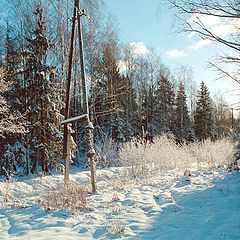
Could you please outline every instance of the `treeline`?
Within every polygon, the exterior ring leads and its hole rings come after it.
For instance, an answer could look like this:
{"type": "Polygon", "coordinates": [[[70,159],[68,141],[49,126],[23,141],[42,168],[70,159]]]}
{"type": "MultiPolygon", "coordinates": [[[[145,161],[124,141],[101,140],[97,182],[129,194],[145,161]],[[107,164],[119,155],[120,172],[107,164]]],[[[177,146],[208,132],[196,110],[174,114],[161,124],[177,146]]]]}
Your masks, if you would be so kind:
{"type": "MultiPolygon", "coordinates": [[[[154,51],[149,49],[147,54],[138,54],[135,44],[121,45],[118,38],[113,18],[105,14],[104,6],[102,0],[83,0],[82,7],[92,20],[83,19],[83,29],[87,78],[89,93],[90,116],[95,128],[95,142],[103,142],[107,135],[116,146],[134,138],[153,142],[155,136],[162,134],[170,134],[181,142],[194,137],[199,140],[209,138],[213,139],[224,136],[229,135],[233,120],[229,108],[222,97],[218,97],[213,101],[204,82],[200,85],[198,92],[190,68],[181,66],[173,73],[161,62],[160,58],[154,51]]],[[[1,173],[20,171],[24,174],[52,171],[53,167],[61,163],[63,132],[62,125],[68,67],[68,63],[73,5],[72,1],[66,1],[44,0],[39,2],[14,0],[8,5],[9,16],[1,27],[0,33],[1,37],[0,92],[0,161],[1,173]]],[[[83,115],[82,92],[78,45],[76,40],[74,53],[73,76],[71,90],[71,116],[83,115]]],[[[74,129],[73,137],[75,142],[79,143],[75,159],[78,163],[83,158],[84,146],[84,126],[77,124],[71,127],[74,129]]]]}

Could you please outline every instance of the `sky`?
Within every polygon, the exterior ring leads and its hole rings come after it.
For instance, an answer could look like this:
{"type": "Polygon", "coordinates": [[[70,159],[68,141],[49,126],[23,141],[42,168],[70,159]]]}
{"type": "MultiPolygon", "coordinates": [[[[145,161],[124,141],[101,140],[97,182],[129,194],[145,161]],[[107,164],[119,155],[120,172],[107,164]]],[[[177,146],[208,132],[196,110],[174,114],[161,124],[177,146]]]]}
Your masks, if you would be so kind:
{"type": "MultiPolygon", "coordinates": [[[[233,104],[239,101],[236,96],[228,92],[231,90],[236,88],[230,80],[219,80],[217,75],[213,70],[209,68],[209,61],[215,57],[223,48],[219,45],[206,40],[204,41],[196,36],[184,33],[179,33],[178,29],[180,23],[176,19],[174,10],[167,9],[166,5],[163,4],[164,1],[158,0],[104,0],[108,11],[115,17],[119,31],[119,38],[122,43],[129,43],[138,47],[141,54],[146,54],[149,47],[153,47],[161,57],[162,62],[170,68],[173,73],[175,69],[181,65],[185,65],[193,69],[193,76],[198,86],[202,80],[204,81],[209,88],[212,96],[220,92],[222,93],[229,104],[233,104]]],[[[202,19],[204,23],[217,33],[226,34],[231,31],[231,27],[222,24],[219,19],[209,17],[202,19]]]]}

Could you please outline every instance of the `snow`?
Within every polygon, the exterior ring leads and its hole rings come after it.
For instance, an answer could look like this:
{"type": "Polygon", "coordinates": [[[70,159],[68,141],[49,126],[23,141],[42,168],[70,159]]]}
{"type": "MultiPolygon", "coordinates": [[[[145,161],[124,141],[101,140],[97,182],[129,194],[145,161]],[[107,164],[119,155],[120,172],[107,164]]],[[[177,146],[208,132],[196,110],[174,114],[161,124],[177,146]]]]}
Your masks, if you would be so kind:
{"type": "MultiPolygon", "coordinates": [[[[205,239],[220,239],[229,240],[240,239],[240,172],[230,172],[223,168],[219,168],[208,170],[191,169],[191,176],[184,176],[184,171],[173,170],[162,173],[156,172],[147,176],[141,176],[137,178],[131,177],[127,168],[120,167],[97,171],[97,177],[98,189],[96,194],[85,193],[88,207],[84,210],[54,209],[46,209],[39,204],[39,200],[55,188],[60,188],[63,183],[63,176],[58,174],[44,177],[23,177],[11,182],[0,181],[0,239],[15,239],[19,240],[32,239],[141,239],[165,239],[170,240],[205,239]],[[10,198],[8,202],[3,201],[7,194],[10,198]]],[[[89,171],[78,172],[77,168],[73,168],[70,177],[71,181],[85,188],[90,190],[90,175],[89,171]]]]}
{"type": "Polygon", "coordinates": [[[87,114],[83,114],[83,115],[78,116],[67,119],[61,122],[62,126],[64,124],[74,123],[73,122],[79,121],[86,118],[87,119],[88,119],[88,115],[87,114]]]}

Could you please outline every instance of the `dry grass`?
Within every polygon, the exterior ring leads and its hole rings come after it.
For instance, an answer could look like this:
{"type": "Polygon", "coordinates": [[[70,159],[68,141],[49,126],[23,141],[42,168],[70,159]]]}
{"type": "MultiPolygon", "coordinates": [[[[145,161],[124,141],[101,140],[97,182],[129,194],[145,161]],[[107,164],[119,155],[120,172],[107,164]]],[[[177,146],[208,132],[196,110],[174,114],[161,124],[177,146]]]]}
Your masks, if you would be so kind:
{"type": "Polygon", "coordinates": [[[126,230],[126,229],[123,223],[118,219],[114,219],[111,223],[110,227],[109,228],[109,232],[113,234],[121,235],[125,234],[126,230]]]}
{"type": "Polygon", "coordinates": [[[2,187],[3,185],[2,189],[0,184],[0,197],[2,194],[3,198],[2,197],[3,201],[0,200],[0,206],[15,208],[25,208],[27,207],[23,201],[22,201],[23,199],[18,196],[17,198],[15,195],[15,191],[16,189],[15,182],[11,175],[3,168],[3,169],[6,173],[6,180],[2,182],[2,187]]]}
{"type": "Polygon", "coordinates": [[[57,209],[78,210],[82,210],[87,209],[87,203],[85,195],[86,195],[86,190],[79,186],[75,183],[71,182],[67,184],[63,184],[57,188],[49,190],[42,198],[43,199],[39,199],[39,204],[46,210],[57,209]]]}

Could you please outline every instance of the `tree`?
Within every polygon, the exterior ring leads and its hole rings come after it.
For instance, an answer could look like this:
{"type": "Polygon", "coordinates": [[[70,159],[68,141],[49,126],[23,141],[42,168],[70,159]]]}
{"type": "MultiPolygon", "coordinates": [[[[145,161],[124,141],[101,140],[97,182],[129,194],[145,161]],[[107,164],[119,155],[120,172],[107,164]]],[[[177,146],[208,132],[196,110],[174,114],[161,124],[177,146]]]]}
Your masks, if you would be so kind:
{"type": "Polygon", "coordinates": [[[181,65],[175,70],[174,75],[177,81],[183,83],[187,99],[187,104],[189,108],[189,110],[190,120],[193,121],[195,108],[196,103],[197,89],[197,85],[195,81],[193,79],[193,73],[192,68],[185,65],[181,65]]]}
{"type": "Polygon", "coordinates": [[[136,110],[134,114],[132,114],[134,117],[134,121],[132,125],[134,129],[134,135],[139,136],[144,132],[148,134],[151,139],[154,135],[159,134],[161,131],[159,124],[159,114],[157,114],[156,107],[157,102],[156,95],[156,90],[158,85],[159,79],[159,73],[161,68],[161,64],[160,57],[152,49],[148,49],[147,54],[142,54],[135,50],[134,45],[128,44],[124,48],[124,54],[120,62],[121,71],[130,81],[135,94],[132,104],[136,110]]]}
{"type": "Polygon", "coordinates": [[[95,105],[93,109],[97,112],[93,115],[96,115],[97,119],[93,119],[102,127],[108,132],[109,132],[113,139],[116,139],[117,134],[119,126],[118,124],[120,115],[118,114],[123,110],[121,105],[119,101],[119,97],[125,92],[125,87],[120,75],[117,63],[117,56],[118,52],[117,43],[113,41],[113,42],[106,44],[103,49],[102,57],[98,61],[97,67],[98,71],[99,80],[98,81],[96,95],[95,105]]]}
{"type": "Polygon", "coordinates": [[[156,106],[155,111],[157,112],[157,116],[156,117],[159,125],[158,125],[161,130],[161,132],[169,132],[173,133],[174,129],[174,116],[175,98],[175,94],[173,88],[173,86],[170,80],[170,73],[168,69],[164,68],[160,71],[159,76],[159,78],[158,87],[155,93],[157,102],[155,108],[156,106]]]}
{"type": "MultiPolygon", "coordinates": [[[[3,154],[6,150],[11,148],[10,144],[16,143],[15,142],[17,138],[18,137],[24,133],[25,129],[24,123],[20,121],[20,117],[16,111],[15,113],[11,111],[11,107],[6,97],[7,93],[11,90],[12,84],[9,79],[10,78],[6,79],[6,71],[5,73],[2,67],[0,67],[0,153],[1,157],[0,164],[0,172],[2,171],[2,167],[4,167],[6,171],[11,172],[12,168],[16,168],[13,158],[9,159],[10,153],[8,156],[3,154]]],[[[13,154],[11,151],[11,156],[13,156],[13,154]]]]}
{"type": "Polygon", "coordinates": [[[43,17],[43,9],[41,5],[37,5],[35,8],[36,23],[31,38],[28,38],[28,44],[26,52],[26,64],[24,67],[24,74],[26,83],[23,90],[27,92],[26,107],[26,116],[29,123],[28,129],[27,144],[30,145],[30,150],[32,153],[32,163],[31,172],[34,173],[37,169],[37,164],[40,163],[43,173],[47,172],[56,162],[57,157],[60,153],[61,149],[62,134],[60,128],[63,117],[60,112],[63,107],[59,90],[59,86],[55,80],[54,67],[47,65],[47,58],[50,47],[50,43],[45,33],[45,25],[43,17]]]}
{"type": "Polygon", "coordinates": [[[200,90],[198,92],[196,108],[196,110],[194,118],[194,128],[196,137],[200,140],[204,140],[208,138],[210,138],[214,136],[214,131],[213,133],[214,128],[214,124],[213,111],[212,101],[210,97],[208,89],[205,85],[203,81],[202,81],[200,86],[200,90]]]}
{"type": "Polygon", "coordinates": [[[228,51],[224,51],[225,53],[218,57],[217,61],[209,63],[217,70],[221,77],[226,77],[230,78],[239,84],[240,84],[239,71],[240,58],[239,57],[240,50],[239,33],[239,7],[240,3],[239,0],[228,0],[230,1],[215,0],[211,1],[207,0],[168,0],[171,6],[178,10],[178,15],[179,19],[183,20],[183,24],[179,24],[180,28],[185,32],[198,34],[202,40],[200,41],[205,41],[205,43],[209,43],[212,41],[219,43],[226,47],[228,51]],[[226,70],[226,63],[229,63],[233,65],[232,67],[233,71],[226,70]]]}
{"type": "Polygon", "coordinates": [[[24,127],[18,122],[17,115],[15,115],[11,112],[10,107],[11,107],[7,101],[6,97],[6,93],[8,92],[11,87],[12,82],[6,81],[6,74],[3,69],[4,68],[0,67],[0,138],[6,138],[6,134],[13,133],[22,133],[24,129],[24,127]]]}
{"type": "Polygon", "coordinates": [[[188,112],[187,103],[184,85],[182,84],[184,83],[180,82],[179,87],[176,98],[175,125],[175,130],[177,138],[180,140],[186,139],[188,135],[190,128],[190,121],[188,112]]]}
{"type": "Polygon", "coordinates": [[[119,101],[120,101],[123,108],[122,117],[124,118],[125,122],[125,138],[128,142],[135,134],[136,136],[136,130],[138,126],[139,116],[138,112],[138,108],[136,100],[136,92],[133,86],[133,81],[130,77],[126,76],[122,76],[122,82],[125,87],[125,93],[119,96],[119,101]]]}
{"type": "Polygon", "coordinates": [[[232,126],[232,112],[230,107],[224,99],[221,93],[216,93],[218,94],[214,95],[213,102],[214,120],[215,124],[215,130],[219,138],[220,137],[225,137],[230,135],[231,134],[232,126]]]}

